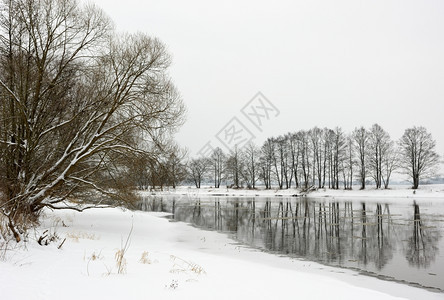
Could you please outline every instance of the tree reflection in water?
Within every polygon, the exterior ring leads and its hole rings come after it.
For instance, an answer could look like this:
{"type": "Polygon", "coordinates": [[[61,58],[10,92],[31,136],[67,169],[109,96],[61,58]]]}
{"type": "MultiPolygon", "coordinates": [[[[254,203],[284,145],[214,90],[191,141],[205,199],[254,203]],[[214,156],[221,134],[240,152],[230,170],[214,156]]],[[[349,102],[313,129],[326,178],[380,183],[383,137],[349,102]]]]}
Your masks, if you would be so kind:
{"type": "Polygon", "coordinates": [[[305,198],[208,198],[188,199],[152,197],[142,200],[140,206],[140,210],[173,212],[175,220],[191,223],[203,228],[233,233],[235,239],[243,243],[270,251],[335,265],[378,271],[383,269],[401,249],[410,267],[427,268],[433,263],[438,252],[438,247],[441,236],[439,228],[425,225],[421,218],[419,205],[414,203],[413,220],[406,225],[391,215],[389,204],[383,203],[362,203],[357,206],[351,202],[316,200],[305,198]]]}
{"type": "Polygon", "coordinates": [[[430,226],[426,226],[421,220],[421,217],[419,205],[418,206],[415,201],[413,205],[414,210],[413,219],[413,225],[412,234],[408,241],[408,245],[406,249],[406,258],[410,265],[427,268],[435,259],[436,254],[438,250],[438,242],[440,237],[439,232],[430,230],[434,228],[430,226]]]}

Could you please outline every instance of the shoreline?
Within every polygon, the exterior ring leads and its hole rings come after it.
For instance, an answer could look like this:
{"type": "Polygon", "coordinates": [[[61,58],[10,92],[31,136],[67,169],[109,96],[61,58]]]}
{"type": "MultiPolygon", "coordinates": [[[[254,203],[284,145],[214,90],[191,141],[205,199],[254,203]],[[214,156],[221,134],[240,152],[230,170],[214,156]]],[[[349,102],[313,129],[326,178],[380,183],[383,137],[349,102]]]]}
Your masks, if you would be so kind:
{"type": "Polygon", "coordinates": [[[240,245],[226,235],[217,232],[201,230],[181,222],[171,222],[163,218],[166,214],[124,210],[117,208],[88,210],[82,213],[62,211],[46,211],[43,224],[30,236],[25,249],[16,249],[8,253],[8,260],[0,262],[0,280],[3,284],[2,295],[7,299],[79,299],[83,298],[126,299],[146,299],[147,295],[153,299],[263,299],[272,297],[283,298],[292,295],[309,299],[444,299],[444,294],[395,282],[383,280],[363,275],[356,271],[333,267],[289,257],[282,257],[240,245]],[[130,244],[125,254],[125,273],[117,274],[115,254],[130,233],[130,244]],[[35,239],[46,231],[59,235],[60,239],[46,246],[39,246],[35,239]],[[61,249],[56,248],[64,237],[66,241],[61,249]]]}
{"type": "Polygon", "coordinates": [[[379,200],[381,199],[393,201],[403,200],[405,199],[423,201],[444,201],[444,184],[421,185],[418,190],[413,190],[404,186],[395,186],[390,189],[377,189],[370,187],[364,190],[360,190],[356,185],[353,190],[344,190],[342,189],[336,190],[325,188],[317,189],[308,193],[301,193],[300,190],[294,188],[288,189],[272,189],[268,190],[262,189],[242,189],[222,188],[202,187],[198,189],[194,187],[186,186],[180,186],[175,189],[166,189],[162,191],[137,191],[142,196],[164,196],[171,195],[184,196],[193,198],[198,197],[281,197],[286,198],[291,197],[298,198],[302,197],[313,198],[324,198],[327,200],[349,199],[353,198],[371,200],[379,200]]]}

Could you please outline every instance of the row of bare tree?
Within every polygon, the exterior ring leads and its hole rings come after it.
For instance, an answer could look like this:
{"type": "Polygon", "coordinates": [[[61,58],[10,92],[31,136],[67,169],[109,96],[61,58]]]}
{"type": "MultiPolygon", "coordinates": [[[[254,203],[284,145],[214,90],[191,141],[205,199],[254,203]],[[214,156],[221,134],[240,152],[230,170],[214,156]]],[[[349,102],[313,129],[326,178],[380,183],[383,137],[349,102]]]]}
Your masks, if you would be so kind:
{"type": "Polygon", "coordinates": [[[329,129],[314,128],[267,139],[260,148],[251,142],[241,149],[236,147],[230,152],[226,154],[220,148],[216,148],[210,157],[204,157],[193,159],[188,163],[189,177],[198,188],[205,179],[214,182],[215,188],[219,187],[223,179],[227,181],[229,186],[237,187],[246,186],[254,189],[259,181],[269,190],[274,186],[280,189],[287,189],[293,187],[307,189],[313,186],[320,188],[326,187],[334,189],[351,189],[354,182],[358,181],[361,189],[365,189],[367,181],[372,180],[377,188],[388,188],[392,174],[396,172],[408,174],[412,180],[414,190],[418,188],[420,180],[432,175],[439,163],[439,157],[435,150],[435,142],[424,127],[415,127],[407,129],[399,141],[393,141],[385,130],[379,124],[374,124],[371,128],[367,129],[363,127],[357,128],[350,134],[346,134],[341,128],[329,129]]]}

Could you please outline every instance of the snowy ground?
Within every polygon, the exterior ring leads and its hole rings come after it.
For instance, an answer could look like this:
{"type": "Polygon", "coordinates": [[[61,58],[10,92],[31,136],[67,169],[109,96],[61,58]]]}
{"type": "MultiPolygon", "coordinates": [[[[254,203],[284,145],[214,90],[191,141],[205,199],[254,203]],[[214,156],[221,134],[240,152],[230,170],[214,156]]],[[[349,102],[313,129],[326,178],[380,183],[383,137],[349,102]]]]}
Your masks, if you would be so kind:
{"type": "Polygon", "coordinates": [[[352,271],[327,267],[318,264],[265,253],[240,246],[222,234],[200,230],[183,223],[170,222],[159,213],[133,212],[115,208],[90,210],[82,213],[66,211],[46,212],[42,226],[30,234],[25,247],[7,251],[5,260],[0,262],[0,299],[203,299],[280,299],[289,298],[312,299],[444,299],[444,295],[396,283],[359,275],[352,271]],[[125,256],[126,266],[124,274],[117,274],[115,254],[124,243],[132,227],[130,243],[125,256]],[[36,242],[46,229],[50,235],[56,235],[60,238],[46,246],[41,246],[36,242]],[[61,249],[57,248],[66,237],[61,249]]]}
{"type": "MultiPolygon", "coordinates": [[[[409,198],[418,200],[425,199],[431,200],[435,199],[444,201],[444,184],[434,184],[430,185],[421,185],[418,190],[413,190],[407,185],[394,185],[387,189],[376,189],[371,184],[364,190],[360,190],[358,186],[354,186],[352,190],[346,190],[318,189],[309,193],[308,196],[313,197],[340,198],[367,198],[378,199],[385,198],[393,200],[409,198]]],[[[198,188],[186,186],[181,186],[175,189],[166,189],[163,191],[145,191],[141,192],[142,195],[159,194],[175,194],[193,196],[225,196],[250,197],[257,196],[272,197],[300,196],[300,191],[293,188],[280,190],[276,189],[265,190],[263,187],[253,190],[245,189],[234,189],[223,187],[218,188],[206,187],[198,188]]]]}

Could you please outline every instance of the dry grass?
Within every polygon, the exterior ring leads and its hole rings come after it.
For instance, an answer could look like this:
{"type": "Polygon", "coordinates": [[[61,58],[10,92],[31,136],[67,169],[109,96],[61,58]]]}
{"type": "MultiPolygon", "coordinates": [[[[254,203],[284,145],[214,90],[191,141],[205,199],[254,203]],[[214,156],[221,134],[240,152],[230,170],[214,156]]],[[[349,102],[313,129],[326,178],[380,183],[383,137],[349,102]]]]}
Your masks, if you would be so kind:
{"type": "Polygon", "coordinates": [[[139,262],[143,264],[152,264],[152,262],[150,258],[148,257],[149,255],[150,254],[146,251],[145,250],[142,254],[141,258],[140,258],[139,262]]]}
{"type": "Polygon", "coordinates": [[[118,274],[125,274],[126,272],[127,262],[124,256],[125,254],[125,249],[119,249],[115,254],[116,263],[117,269],[118,274]]]}
{"type": "Polygon", "coordinates": [[[70,232],[66,234],[67,237],[71,239],[75,242],[79,242],[79,238],[80,239],[99,240],[99,237],[92,233],[82,232],[70,232]]]}
{"type": "Polygon", "coordinates": [[[100,251],[97,255],[95,252],[96,251],[94,251],[89,258],[89,261],[93,261],[103,259],[103,255],[102,257],[101,253],[100,251]]]}
{"type": "Polygon", "coordinates": [[[174,262],[173,268],[169,271],[172,273],[187,273],[191,271],[193,273],[197,275],[199,275],[206,274],[205,270],[199,265],[195,263],[191,262],[189,262],[176,256],[172,255],[170,255],[170,259],[174,262]]]}
{"type": "Polygon", "coordinates": [[[125,258],[125,255],[130,245],[132,230],[133,232],[133,224],[132,224],[126,240],[124,245],[122,239],[121,243],[121,247],[119,248],[115,254],[115,257],[117,269],[118,274],[125,274],[126,272],[127,262],[125,258]]]}
{"type": "MultiPolygon", "coordinates": [[[[91,261],[93,261],[102,260],[103,258],[102,254],[101,256],[101,251],[97,254],[96,254],[95,250],[91,255],[91,256],[88,257],[87,268],[87,272],[88,276],[90,275],[89,270],[89,265],[91,261]]],[[[84,255],[84,259],[85,261],[85,257],[84,255]]]]}

